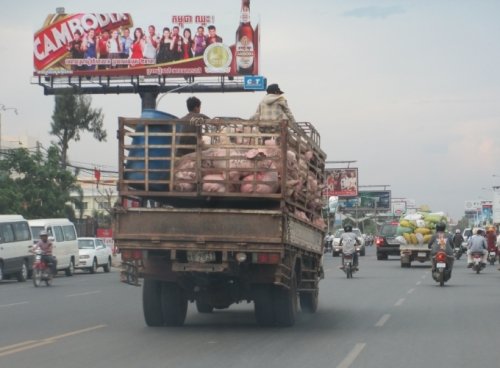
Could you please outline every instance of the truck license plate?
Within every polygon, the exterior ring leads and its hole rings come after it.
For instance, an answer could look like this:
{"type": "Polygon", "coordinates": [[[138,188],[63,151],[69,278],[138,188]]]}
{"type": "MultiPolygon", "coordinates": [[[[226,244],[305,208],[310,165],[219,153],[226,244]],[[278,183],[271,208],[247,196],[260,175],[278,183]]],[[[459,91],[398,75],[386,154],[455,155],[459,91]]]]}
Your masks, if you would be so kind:
{"type": "Polygon", "coordinates": [[[446,263],[440,262],[436,264],[438,265],[437,266],[438,270],[440,268],[444,268],[446,267],[446,263]]]}
{"type": "Polygon", "coordinates": [[[213,262],[217,259],[216,258],[215,252],[201,251],[188,251],[187,254],[187,258],[188,262],[205,263],[213,262]]]}
{"type": "Polygon", "coordinates": [[[427,255],[427,253],[423,252],[418,252],[417,255],[418,257],[425,258],[427,255]]]}

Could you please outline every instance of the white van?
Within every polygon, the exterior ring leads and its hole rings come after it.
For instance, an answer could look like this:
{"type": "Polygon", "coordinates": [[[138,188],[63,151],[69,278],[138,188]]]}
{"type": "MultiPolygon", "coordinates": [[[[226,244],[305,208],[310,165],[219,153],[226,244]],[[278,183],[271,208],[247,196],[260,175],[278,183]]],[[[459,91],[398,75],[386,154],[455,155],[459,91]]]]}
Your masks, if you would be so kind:
{"type": "Polygon", "coordinates": [[[75,266],[79,259],[79,253],[76,230],[74,224],[67,219],[63,218],[54,218],[52,219],[46,219],[28,220],[35,244],[39,239],[39,235],[42,230],[45,230],[48,234],[53,244],[53,256],[55,256],[57,260],[57,271],[64,270],[67,276],[73,276],[75,266]]]}
{"type": "Polygon", "coordinates": [[[27,221],[20,215],[0,215],[0,280],[9,279],[13,276],[20,282],[26,281],[32,269],[33,259],[33,254],[30,252],[33,246],[32,235],[27,221]]]}

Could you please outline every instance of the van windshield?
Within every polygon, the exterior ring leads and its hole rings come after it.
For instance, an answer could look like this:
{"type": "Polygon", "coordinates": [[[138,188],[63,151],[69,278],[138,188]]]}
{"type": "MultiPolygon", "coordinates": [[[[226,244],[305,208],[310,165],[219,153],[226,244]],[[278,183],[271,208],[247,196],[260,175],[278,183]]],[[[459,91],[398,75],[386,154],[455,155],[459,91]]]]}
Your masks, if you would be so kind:
{"type": "Polygon", "coordinates": [[[383,225],[380,231],[380,235],[385,236],[395,236],[396,234],[397,229],[397,225],[393,224],[387,224],[383,225]]]}

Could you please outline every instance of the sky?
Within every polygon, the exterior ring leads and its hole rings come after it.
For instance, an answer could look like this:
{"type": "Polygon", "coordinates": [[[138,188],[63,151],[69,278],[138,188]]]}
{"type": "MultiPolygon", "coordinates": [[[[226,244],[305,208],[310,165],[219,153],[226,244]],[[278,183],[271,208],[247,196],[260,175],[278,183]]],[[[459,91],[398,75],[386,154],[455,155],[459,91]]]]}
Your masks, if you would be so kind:
{"type": "MultiPolygon", "coordinates": [[[[462,217],[466,200],[492,200],[492,186],[500,184],[500,24],[500,0],[314,0],[297,2],[251,0],[252,24],[261,23],[261,49],[260,72],[271,83],[278,83],[284,92],[296,120],[312,122],[321,135],[321,144],[330,161],[354,160],[350,167],[359,167],[359,185],[386,185],[394,198],[413,198],[418,205],[427,204],[432,210],[447,212],[454,220],[462,217]]],[[[196,0],[176,2],[153,0],[145,2],[94,0],[79,2],[21,0],[4,2],[0,16],[0,68],[3,72],[0,90],[0,104],[18,109],[17,116],[13,110],[0,111],[2,136],[32,136],[47,147],[54,138],[48,135],[55,97],[44,95],[41,87],[31,83],[33,70],[33,35],[42,25],[46,15],[54,12],[56,7],[64,7],[67,13],[88,12],[131,12],[135,26],[157,25],[157,29],[170,25],[172,14],[214,14],[220,35],[228,39],[234,38],[239,19],[240,0],[229,0],[212,2],[196,0]]],[[[108,133],[108,142],[99,143],[89,134],[70,146],[69,159],[73,163],[115,171],[118,166],[118,152],[115,134],[118,116],[135,117],[140,115],[141,102],[138,95],[92,95],[93,106],[102,108],[105,116],[104,125],[108,133]]],[[[202,112],[210,116],[236,116],[247,118],[253,114],[264,92],[249,93],[196,94],[202,101],[202,112]]],[[[171,93],[161,99],[158,109],[180,116],[185,114],[185,100],[191,95],[171,93]]]]}

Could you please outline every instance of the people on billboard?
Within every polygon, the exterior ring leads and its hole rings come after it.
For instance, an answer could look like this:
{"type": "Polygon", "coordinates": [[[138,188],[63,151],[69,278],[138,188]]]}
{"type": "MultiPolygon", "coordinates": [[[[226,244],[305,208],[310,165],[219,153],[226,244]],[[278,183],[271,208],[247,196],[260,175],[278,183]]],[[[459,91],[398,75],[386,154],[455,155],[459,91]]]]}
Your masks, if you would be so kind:
{"type": "MultiPolygon", "coordinates": [[[[107,47],[108,55],[110,59],[117,59],[121,58],[122,50],[122,44],[120,39],[118,30],[113,30],[111,34],[111,38],[109,39],[107,43],[107,47]]],[[[112,63],[111,68],[116,68],[112,63]]]]}
{"type": "Polygon", "coordinates": [[[182,44],[183,40],[179,32],[179,27],[175,25],[172,29],[172,36],[173,50],[174,60],[180,60],[182,57],[182,44]]]}
{"type": "MultiPolygon", "coordinates": [[[[87,59],[95,59],[97,56],[97,50],[95,30],[96,29],[90,28],[88,32],[83,39],[82,44],[82,49],[84,52],[84,58],[87,59]]],[[[86,65],[85,68],[87,70],[93,70],[95,69],[95,65],[86,65]]]]}
{"type": "MultiPolygon", "coordinates": [[[[76,30],[74,34],[73,35],[73,41],[71,41],[68,45],[68,50],[70,53],[72,59],[83,59],[84,57],[84,53],[82,45],[83,41],[82,39],[82,35],[80,31],[76,30]]],[[[73,65],[72,68],[74,70],[83,70],[85,66],[73,65]]]]}
{"type": "Polygon", "coordinates": [[[163,33],[162,37],[159,42],[158,48],[157,59],[157,63],[164,63],[174,61],[173,43],[172,41],[170,28],[164,26],[163,33]]]}
{"type": "Polygon", "coordinates": [[[143,55],[145,45],[144,34],[143,29],[139,27],[134,30],[134,40],[130,48],[130,59],[141,59],[144,57],[144,53],[143,55]]]}
{"type": "MultiPolygon", "coordinates": [[[[109,31],[105,30],[97,37],[97,54],[99,59],[108,59],[109,57],[108,46],[108,42],[110,38],[109,33],[109,31]]],[[[107,66],[102,64],[99,64],[98,69],[102,70],[107,68],[107,66]]]]}
{"type": "Polygon", "coordinates": [[[133,42],[133,40],[130,36],[130,29],[128,28],[123,28],[123,33],[121,37],[121,41],[122,47],[121,45],[122,53],[122,58],[128,58],[130,55],[130,48],[133,42]]]}
{"type": "Polygon", "coordinates": [[[188,59],[193,57],[193,53],[194,43],[191,32],[190,28],[185,28],[183,32],[182,47],[182,59],[188,59]]]}
{"type": "Polygon", "coordinates": [[[216,27],[214,25],[210,25],[209,27],[208,25],[208,30],[207,45],[209,45],[213,43],[222,43],[223,41],[221,37],[217,35],[216,31],[216,27]]]}
{"type": "Polygon", "coordinates": [[[205,32],[204,28],[203,26],[199,26],[196,33],[194,37],[194,56],[202,56],[207,45],[207,38],[204,32],[205,32]]]}
{"type": "Polygon", "coordinates": [[[143,52],[144,57],[150,59],[156,59],[156,53],[158,45],[159,39],[157,35],[156,34],[156,30],[154,25],[150,25],[148,28],[148,33],[145,37],[145,44],[143,52]]]}

